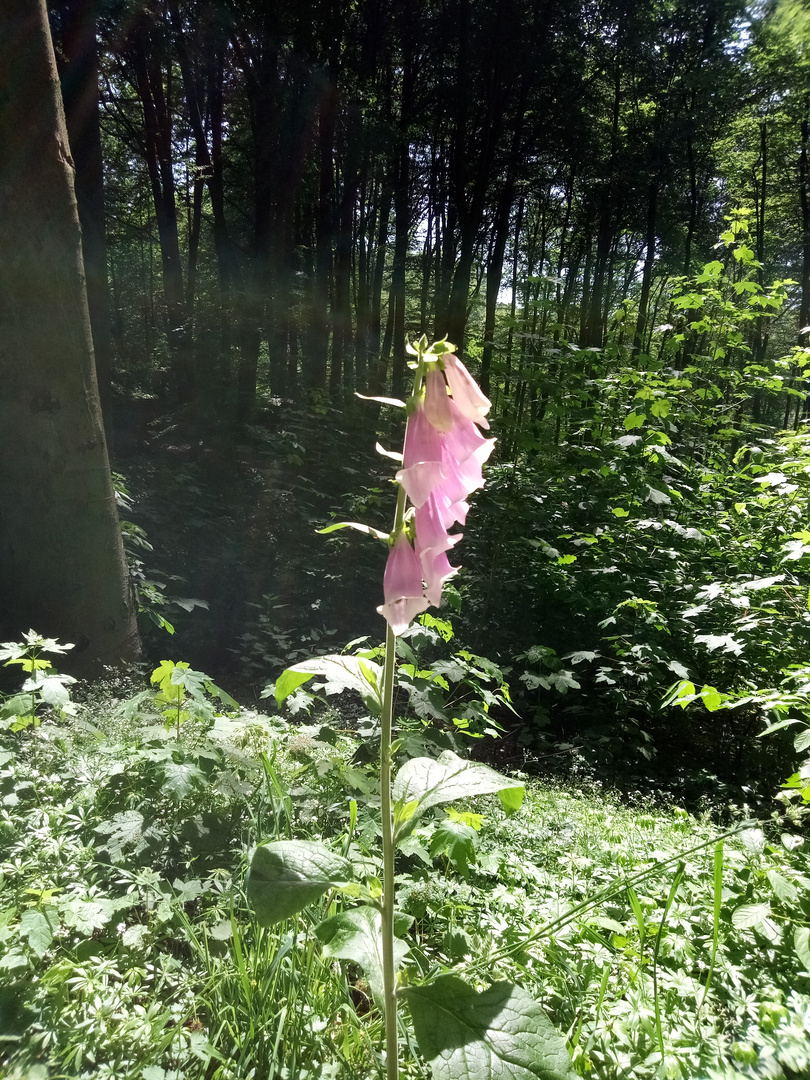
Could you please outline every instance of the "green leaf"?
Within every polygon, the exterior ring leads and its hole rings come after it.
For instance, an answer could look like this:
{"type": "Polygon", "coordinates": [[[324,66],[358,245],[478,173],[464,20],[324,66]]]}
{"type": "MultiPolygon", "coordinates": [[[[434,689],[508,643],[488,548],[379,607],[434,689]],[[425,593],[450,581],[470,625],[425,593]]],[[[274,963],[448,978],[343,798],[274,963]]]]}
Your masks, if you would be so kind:
{"type": "Polygon", "coordinates": [[[325,680],[324,688],[327,694],[335,694],[350,690],[358,692],[366,705],[374,714],[379,713],[382,708],[380,689],[382,682],[382,668],[372,661],[355,656],[330,655],[308,659],[285,670],[275,684],[275,696],[279,705],[301,685],[316,675],[325,680]]]}
{"type": "Polygon", "coordinates": [[[261,925],[269,926],[293,915],[322,896],[326,891],[351,879],[354,871],[349,861],[335,854],[323,844],[307,841],[277,841],[258,846],[252,857],[247,885],[247,896],[261,925]]]}
{"type": "MultiPolygon", "coordinates": [[[[382,919],[379,910],[368,906],[362,906],[341,913],[319,924],[314,931],[322,943],[324,955],[353,962],[361,966],[367,978],[373,995],[378,1002],[383,1001],[382,919]]],[[[394,943],[394,958],[395,970],[400,967],[409,950],[408,944],[395,936],[394,943]]],[[[412,920],[409,916],[400,916],[395,927],[402,933],[406,932],[412,920]]]]}
{"type": "Polygon", "coordinates": [[[632,412],[624,419],[624,426],[627,431],[643,426],[646,419],[645,415],[634,412],[632,412]]]}
{"type": "Polygon", "coordinates": [[[768,902],[754,904],[746,904],[742,905],[735,910],[732,915],[732,923],[736,929],[741,929],[752,928],[761,925],[767,919],[770,914],[770,906],[768,902]]]}
{"type": "Polygon", "coordinates": [[[439,823],[431,839],[430,846],[430,855],[434,857],[439,854],[444,854],[459,873],[463,876],[465,880],[469,878],[469,865],[475,861],[478,838],[476,831],[470,826],[460,821],[455,821],[449,818],[439,823]]]}
{"type": "Polygon", "coordinates": [[[463,798],[498,793],[506,810],[515,810],[521,805],[524,793],[524,785],[502,775],[485,765],[464,760],[451,751],[444,751],[438,759],[424,757],[410,760],[399,771],[393,784],[393,797],[398,806],[403,808],[416,801],[418,806],[409,816],[413,821],[418,814],[431,807],[463,798]]]}
{"type": "Polygon", "coordinates": [[[716,711],[721,707],[723,699],[722,696],[716,688],[706,685],[701,692],[700,696],[707,711],[712,712],[716,711]]]}
{"type": "Polygon", "coordinates": [[[363,400],[375,402],[376,403],[389,405],[401,408],[406,408],[406,403],[400,399],[391,397],[377,396],[367,396],[355,391],[355,396],[363,400]]]}
{"type": "Polygon", "coordinates": [[[794,748],[799,752],[803,752],[810,749],[810,728],[808,728],[795,737],[794,742],[794,748]]]}
{"type": "Polygon", "coordinates": [[[320,535],[328,534],[346,528],[350,528],[381,540],[388,541],[390,534],[380,531],[362,523],[350,522],[338,522],[315,531],[320,535]]]}
{"type": "Polygon", "coordinates": [[[430,1063],[435,1080],[570,1080],[576,1076],[563,1038],[550,1022],[542,1008],[521,988],[506,982],[498,982],[480,994],[455,976],[444,976],[427,986],[407,988],[399,992],[409,1005],[419,1048],[430,1063]]]}
{"type": "Polygon", "coordinates": [[[796,927],[794,935],[794,947],[797,955],[805,970],[810,972],[810,928],[806,927],[796,927]]]}
{"type": "Polygon", "coordinates": [[[788,902],[795,902],[798,898],[799,894],[795,885],[794,885],[775,870],[771,869],[767,871],[768,879],[777,897],[781,900],[788,902]]]}
{"type": "Polygon", "coordinates": [[[53,941],[54,918],[56,913],[54,908],[47,908],[43,911],[29,909],[22,913],[20,925],[20,934],[27,939],[29,946],[38,958],[42,959],[53,941]]]}
{"type": "Polygon", "coordinates": [[[758,738],[765,736],[789,726],[799,723],[800,721],[794,718],[786,718],[775,723],[769,726],[764,730],[758,734],[758,738]]]}
{"type": "Polygon", "coordinates": [[[175,803],[180,803],[193,791],[204,786],[206,782],[206,776],[200,768],[191,762],[167,762],[163,769],[163,776],[162,791],[170,797],[175,803]]]}

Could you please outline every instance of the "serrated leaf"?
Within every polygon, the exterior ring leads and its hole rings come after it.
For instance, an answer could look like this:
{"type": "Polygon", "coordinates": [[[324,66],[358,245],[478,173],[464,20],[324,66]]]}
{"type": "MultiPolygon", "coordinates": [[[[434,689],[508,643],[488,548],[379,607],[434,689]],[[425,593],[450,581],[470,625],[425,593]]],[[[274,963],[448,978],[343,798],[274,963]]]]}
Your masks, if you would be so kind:
{"type": "Polygon", "coordinates": [[[716,711],[722,706],[722,696],[716,688],[706,685],[701,692],[700,697],[707,711],[712,712],[716,711]]]}
{"type": "Polygon", "coordinates": [[[736,929],[744,929],[756,927],[763,924],[770,914],[770,904],[767,902],[755,904],[746,904],[739,907],[732,913],[732,923],[736,929]]]}
{"type": "Polygon", "coordinates": [[[275,696],[279,705],[299,687],[315,676],[325,679],[325,692],[333,695],[350,689],[359,693],[367,707],[375,714],[381,712],[382,704],[380,689],[382,682],[382,668],[370,660],[354,656],[330,655],[308,659],[285,670],[275,684],[275,696]]]}
{"type": "MultiPolygon", "coordinates": [[[[354,962],[362,968],[367,978],[373,995],[378,1002],[383,1002],[382,915],[377,909],[367,906],[361,906],[341,913],[319,924],[314,932],[322,943],[324,955],[354,962]]],[[[400,967],[409,950],[409,945],[398,937],[394,938],[394,958],[395,970],[400,967]]],[[[412,921],[408,916],[402,916],[396,929],[405,932],[412,921]]]]}
{"type": "Polygon", "coordinates": [[[55,917],[56,913],[54,908],[49,908],[43,911],[30,909],[23,912],[20,924],[20,933],[27,941],[30,947],[40,960],[42,959],[53,941],[53,932],[56,921],[55,917]]]}
{"type": "Polygon", "coordinates": [[[439,854],[444,854],[455,868],[466,880],[469,876],[469,865],[475,861],[478,837],[474,829],[466,823],[448,818],[439,823],[431,838],[430,845],[430,855],[434,857],[439,854]]]}
{"type": "Polygon", "coordinates": [[[783,901],[794,902],[798,899],[799,894],[797,888],[789,881],[775,870],[771,869],[767,871],[768,879],[777,897],[783,901]]]}
{"type": "Polygon", "coordinates": [[[331,888],[351,879],[353,875],[352,865],[349,861],[335,854],[323,844],[309,841],[277,841],[258,846],[253,854],[247,884],[247,896],[261,925],[269,926],[293,915],[316,900],[331,888]]]}
{"type": "Polygon", "coordinates": [[[85,936],[91,936],[96,930],[101,929],[108,923],[109,913],[101,903],[76,898],[61,901],[60,906],[63,919],[66,925],[72,927],[85,936]]]}
{"type": "Polygon", "coordinates": [[[409,1005],[419,1048],[429,1061],[436,1080],[574,1080],[575,1075],[563,1036],[552,1025],[541,1006],[519,987],[500,981],[479,994],[455,976],[443,976],[427,986],[407,988],[399,992],[409,1005]]]}
{"type": "Polygon", "coordinates": [[[123,853],[123,849],[131,844],[140,845],[143,836],[144,818],[140,812],[133,810],[128,810],[115,815],[111,821],[105,822],[95,828],[96,833],[107,838],[106,842],[101,845],[103,849],[108,851],[114,862],[120,859],[123,853]]]}
{"type": "Polygon", "coordinates": [[[797,751],[802,752],[810,749],[810,728],[808,728],[794,738],[794,747],[797,751]]]}
{"type": "Polygon", "coordinates": [[[144,939],[148,932],[148,927],[144,924],[136,923],[126,928],[122,935],[122,943],[127,948],[139,949],[142,945],[144,939]]]}
{"type": "Polygon", "coordinates": [[[810,971],[810,928],[806,927],[796,927],[794,934],[794,945],[795,951],[801,963],[803,964],[805,971],[810,971]]]}
{"type": "Polygon", "coordinates": [[[12,950],[4,955],[0,960],[0,970],[7,971],[16,971],[28,967],[28,959],[24,953],[19,950],[12,950]]]}
{"type": "Polygon", "coordinates": [[[506,809],[516,810],[523,800],[524,785],[504,776],[487,766],[476,762],[466,761],[451,751],[444,751],[438,759],[422,757],[410,760],[399,771],[393,784],[393,798],[401,807],[417,801],[417,808],[410,817],[412,822],[418,814],[431,807],[463,798],[496,793],[500,794],[506,809]]]}
{"type": "Polygon", "coordinates": [[[163,769],[163,779],[162,790],[175,802],[180,803],[196,788],[203,786],[206,781],[205,775],[199,767],[189,762],[167,762],[163,769]]]}
{"type": "Polygon", "coordinates": [[[705,644],[706,648],[711,652],[721,649],[726,653],[737,655],[741,655],[744,646],[735,640],[732,635],[717,635],[708,634],[704,635],[695,635],[695,641],[705,644]]]}

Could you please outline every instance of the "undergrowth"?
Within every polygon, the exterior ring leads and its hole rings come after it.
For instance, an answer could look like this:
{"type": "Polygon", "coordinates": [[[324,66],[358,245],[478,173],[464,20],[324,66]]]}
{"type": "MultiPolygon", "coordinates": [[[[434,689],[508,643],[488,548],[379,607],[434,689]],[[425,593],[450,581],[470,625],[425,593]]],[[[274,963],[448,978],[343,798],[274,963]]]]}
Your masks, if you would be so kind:
{"type": "MultiPolygon", "coordinates": [[[[244,897],[247,858],[258,839],[317,838],[361,862],[369,889],[381,873],[377,851],[379,812],[374,776],[358,766],[364,746],[356,725],[330,709],[306,725],[239,709],[220,697],[203,674],[172,664],[148,689],[112,679],[91,689],[74,717],[41,705],[37,723],[21,727],[4,713],[0,742],[0,1073],[7,1077],[246,1080],[250,1077],[372,1077],[379,1074],[380,1015],[360,969],[325,956],[312,928],[339,907],[329,898],[272,929],[259,928],[244,897]]],[[[578,1073],[598,1077],[793,1077],[810,1075],[810,870],[802,832],[776,822],[736,822],[722,838],[713,821],[651,804],[628,806],[603,789],[520,777],[528,784],[523,809],[509,818],[490,800],[473,800],[459,810],[433,810],[407,840],[397,867],[400,903],[412,920],[404,980],[453,968],[481,988],[500,978],[519,979],[566,1035],[578,1073]]],[[[428,1077],[428,1068],[414,1052],[407,1013],[402,1024],[403,1076],[428,1077]]]]}

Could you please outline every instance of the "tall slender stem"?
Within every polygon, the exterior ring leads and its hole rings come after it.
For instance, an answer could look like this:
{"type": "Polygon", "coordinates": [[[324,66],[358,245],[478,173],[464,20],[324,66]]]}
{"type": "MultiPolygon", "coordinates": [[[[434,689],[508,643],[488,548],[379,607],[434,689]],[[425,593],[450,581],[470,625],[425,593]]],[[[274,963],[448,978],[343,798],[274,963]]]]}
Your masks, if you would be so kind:
{"type": "MultiPolygon", "coordinates": [[[[393,820],[391,794],[391,754],[396,656],[396,636],[389,625],[387,629],[383,685],[383,703],[381,723],[380,768],[383,862],[382,937],[386,1057],[386,1080],[398,1080],[398,1056],[396,978],[394,959],[394,919],[395,901],[393,820]]],[[[399,486],[394,529],[395,534],[402,527],[406,497],[404,489],[399,486]]]]}

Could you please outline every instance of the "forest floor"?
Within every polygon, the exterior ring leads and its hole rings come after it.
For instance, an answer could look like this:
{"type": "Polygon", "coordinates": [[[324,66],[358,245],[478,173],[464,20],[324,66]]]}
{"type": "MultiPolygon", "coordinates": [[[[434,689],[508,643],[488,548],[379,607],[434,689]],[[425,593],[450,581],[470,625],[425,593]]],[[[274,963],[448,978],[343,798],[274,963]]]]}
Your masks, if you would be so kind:
{"type": "MultiPolygon", "coordinates": [[[[381,875],[375,773],[357,759],[364,744],[333,710],[304,725],[249,711],[184,702],[173,709],[135,677],[81,689],[78,714],[0,733],[0,1074],[10,1080],[70,1080],[93,1076],[126,1080],[380,1077],[381,1020],[362,964],[328,956],[316,936],[319,921],[356,902],[338,892],[270,929],[259,927],[245,897],[245,872],[255,842],[292,837],[317,840],[350,854],[363,882],[381,875]]],[[[398,902],[406,919],[404,980],[414,984],[451,970],[478,988],[506,978],[530,992],[564,1036],[578,1074],[593,1077],[793,1078],[810,1076],[810,870],[802,837],[770,823],[736,821],[723,830],[708,820],[642,800],[621,801],[595,784],[588,789],[524,778],[528,789],[522,808],[507,818],[495,798],[470,799],[453,818],[437,808],[423,819],[401,851],[397,865],[398,902]]],[[[406,1009],[402,1034],[403,1078],[427,1077],[430,1071],[414,1050],[406,1009]]]]}

